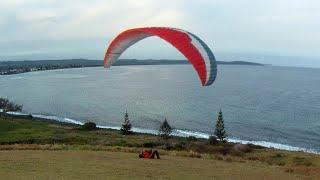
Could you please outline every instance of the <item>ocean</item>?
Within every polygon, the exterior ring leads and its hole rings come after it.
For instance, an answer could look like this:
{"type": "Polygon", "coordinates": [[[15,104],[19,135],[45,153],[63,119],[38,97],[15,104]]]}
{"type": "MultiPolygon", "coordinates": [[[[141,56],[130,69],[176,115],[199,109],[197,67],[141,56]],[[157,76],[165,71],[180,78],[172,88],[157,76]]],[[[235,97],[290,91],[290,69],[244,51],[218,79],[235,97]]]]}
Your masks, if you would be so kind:
{"type": "Polygon", "coordinates": [[[0,76],[0,95],[24,106],[23,113],[33,114],[39,117],[48,117],[52,119],[80,124],[89,121],[97,123],[100,127],[118,129],[124,118],[124,114],[127,109],[135,131],[141,132],[156,133],[164,118],[176,129],[173,134],[183,136],[193,136],[206,138],[213,132],[218,111],[222,110],[229,141],[255,144],[282,149],[320,153],[320,69],[287,67],[261,66],[219,65],[216,82],[210,87],[202,87],[197,75],[191,65],[160,65],[156,66],[117,66],[107,70],[102,67],[58,70],[35,72],[5,76],[0,76]]]}

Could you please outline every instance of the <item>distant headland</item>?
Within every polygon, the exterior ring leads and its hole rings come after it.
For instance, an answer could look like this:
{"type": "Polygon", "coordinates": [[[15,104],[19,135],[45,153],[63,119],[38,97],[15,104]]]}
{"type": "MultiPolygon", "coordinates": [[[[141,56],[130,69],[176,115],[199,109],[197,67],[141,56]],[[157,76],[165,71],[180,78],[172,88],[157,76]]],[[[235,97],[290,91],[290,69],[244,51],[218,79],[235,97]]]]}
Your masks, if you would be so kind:
{"type": "MultiPolygon", "coordinates": [[[[103,66],[103,60],[75,59],[62,59],[60,60],[36,60],[14,61],[0,61],[0,75],[6,75],[23,73],[35,71],[41,71],[58,69],[77,68],[90,67],[94,67],[103,66]]],[[[114,66],[142,65],[178,65],[189,64],[189,62],[184,60],[177,60],[161,59],[157,60],[151,59],[142,60],[134,59],[121,59],[114,64],[114,66]]],[[[217,61],[217,64],[226,65],[241,65],[260,66],[264,66],[264,64],[257,63],[244,61],[217,61]]]]}

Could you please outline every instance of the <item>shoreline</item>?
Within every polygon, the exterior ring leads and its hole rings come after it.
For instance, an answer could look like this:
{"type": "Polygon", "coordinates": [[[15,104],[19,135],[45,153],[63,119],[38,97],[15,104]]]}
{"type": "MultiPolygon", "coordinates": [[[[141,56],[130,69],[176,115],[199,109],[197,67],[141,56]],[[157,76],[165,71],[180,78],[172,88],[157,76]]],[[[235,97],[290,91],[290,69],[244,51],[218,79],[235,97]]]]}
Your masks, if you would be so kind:
{"type": "MultiPolygon", "coordinates": [[[[296,152],[301,152],[315,154],[320,154],[320,152],[312,149],[308,149],[306,148],[283,144],[271,142],[263,141],[253,141],[243,140],[235,138],[228,138],[227,141],[233,143],[247,144],[251,144],[261,146],[267,148],[281,150],[296,152]]],[[[60,123],[64,123],[72,125],[83,125],[84,123],[79,120],[77,120],[65,117],[60,117],[52,115],[29,114],[17,112],[8,112],[4,114],[6,114],[10,116],[23,117],[27,117],[31,115],[33,119],[34,118],[44,121],[52,121],[60,123]]],[[[206,133],[194,131],[178,129],[174,129],[172,133],[173,136],[182,137],[186,137],[193,136],[197,138],[206,139],[208,139],[210,135],[206,133]]],[[[156,135],[159,133],[157,132],[159,131],[150,129],[132,127],[132,131],[136,133],[156,135]]],[[[120,130],[121,126],[108,126],[98,125],[97,123],[97,127],[103,129],[120,130]]]]}
{"type": "MultiPolygon", "coordinates": [[[[45,71],[49,70],[66,69],[82,68],[89,67],[103,67],[103,60],[75,59],[62,59],[60,60],[36,60],[14,61],[6,61],[0,62],[0,67],[2,64],[2,69],[0,68],[0,75],[10,75],[26,73],[30,72],[45,71]],[[21,62],[25,65],[20,65],[21,62]]],[[[157,60],[151,59],[146,60],[128,59],[122,59],[116,62],[113,66],[120,66],[143,65],[186,65],[190,62],[183,60],[175,60],[161,59],[157,60]]],[[[254,62],[244,61],[217,61],[217,64],[222,65],[241,65],[260,66],[264,66],[264,64],[254,62]]]]}

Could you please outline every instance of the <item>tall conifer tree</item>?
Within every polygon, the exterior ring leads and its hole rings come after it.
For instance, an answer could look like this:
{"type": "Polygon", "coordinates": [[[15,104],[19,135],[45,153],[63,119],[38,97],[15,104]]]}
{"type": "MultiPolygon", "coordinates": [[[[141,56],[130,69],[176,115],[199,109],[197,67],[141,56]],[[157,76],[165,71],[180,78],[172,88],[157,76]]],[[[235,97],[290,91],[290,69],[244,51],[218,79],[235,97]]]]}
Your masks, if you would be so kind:
{"type": "Polygon", "coordinates": [[[129,117],[127,112],[126,110],[124,121],[120,130],[123,135],[128,135],[132,133],[131,129],[132,127],[131,122],[130,124],[129,117]]]}
{"type": "Polygon", "coordinates": [[[223,114],[221,110],[222,109],[220,109],[216,123],[214,134],[221,142],[224,142],[227,137],[227,136],[224,125],[223,114]]]}

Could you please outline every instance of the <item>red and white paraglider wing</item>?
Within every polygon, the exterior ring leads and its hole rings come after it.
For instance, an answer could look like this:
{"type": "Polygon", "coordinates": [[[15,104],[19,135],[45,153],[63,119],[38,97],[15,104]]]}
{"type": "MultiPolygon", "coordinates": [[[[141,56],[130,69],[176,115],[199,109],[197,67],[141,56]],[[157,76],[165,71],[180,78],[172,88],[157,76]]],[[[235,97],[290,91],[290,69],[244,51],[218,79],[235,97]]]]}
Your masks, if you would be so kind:
{"type": "Polygon", "coordinates": [[[144,32],[135,30],[136,29],[131,29],[133,30],[128,30],[123,32],[116,37],[111,43],[109,46],[104,59],[104,66],[106,67],[110,67],[126,49],[137,42],[147,37],[152,36],[144,32]]]}
{"type": "Polygon", "coordinates": [[[132,29],[125,31],[119,35],[113,40],[109,46],[105,56],[104,63],[105,67],[110,67],[119,57],[127,48],[139,41],[147,37],[153,36],[157,36],[164,40],[168,42],[181,52],[193,66],[197,72],[203,86],[207,86],[212,84],[216,78],[217,72],[217,68],[215,58],[213,54],[209,48],[201,39],[194,35],[188,32],[179,29],[171,28],[156,27],[150,28],[140,28],[132,29]]]}

